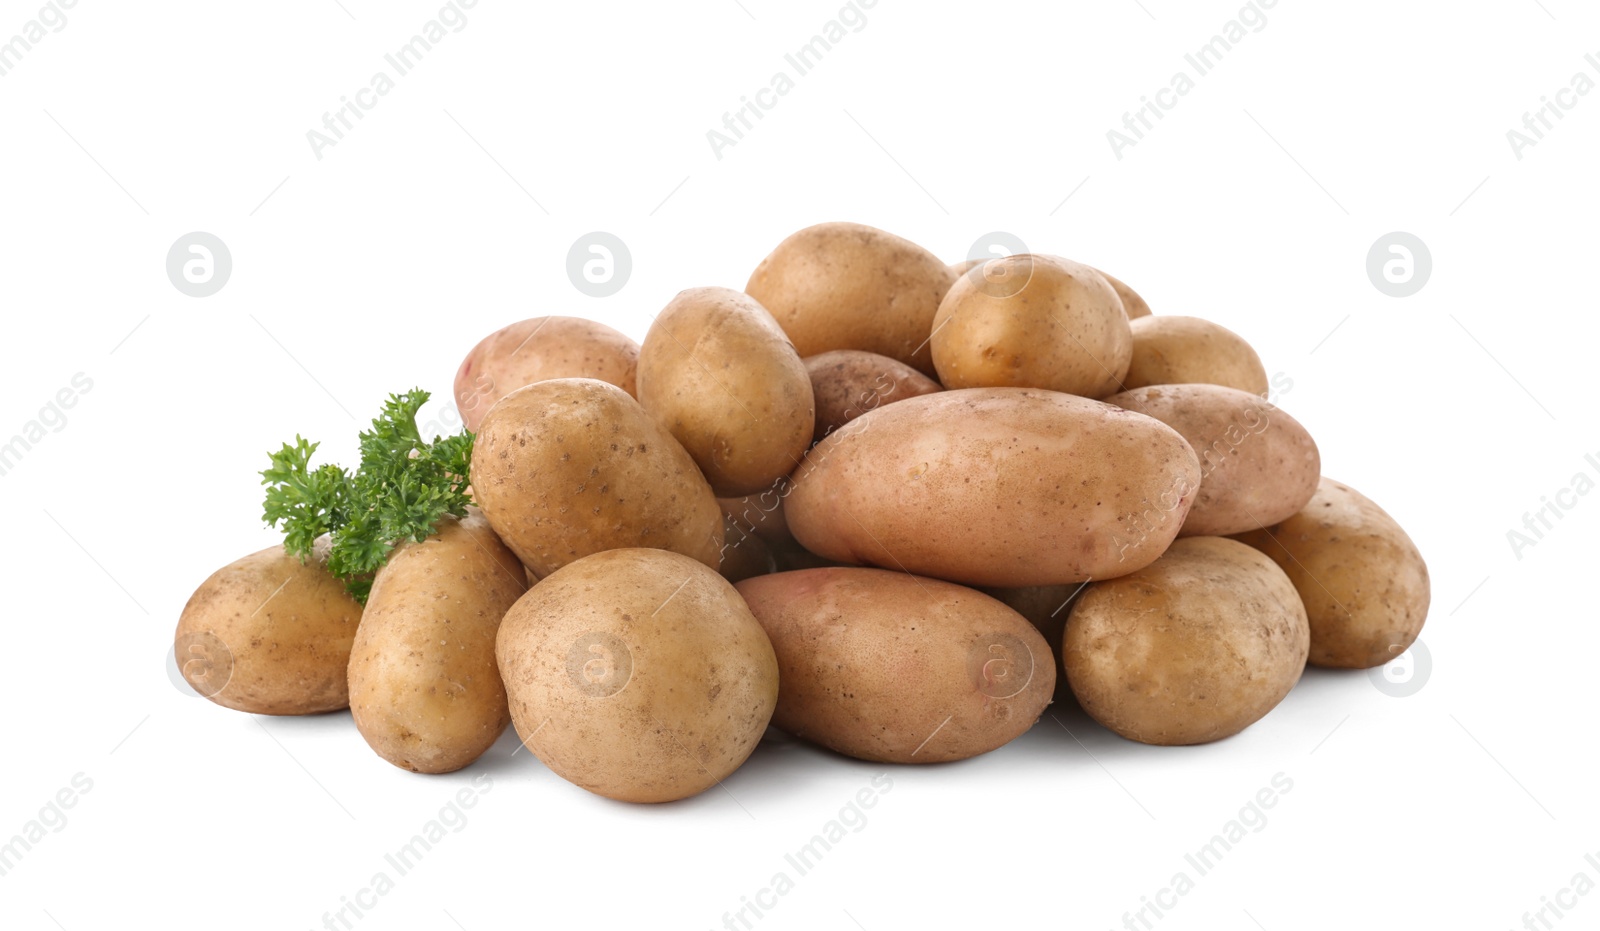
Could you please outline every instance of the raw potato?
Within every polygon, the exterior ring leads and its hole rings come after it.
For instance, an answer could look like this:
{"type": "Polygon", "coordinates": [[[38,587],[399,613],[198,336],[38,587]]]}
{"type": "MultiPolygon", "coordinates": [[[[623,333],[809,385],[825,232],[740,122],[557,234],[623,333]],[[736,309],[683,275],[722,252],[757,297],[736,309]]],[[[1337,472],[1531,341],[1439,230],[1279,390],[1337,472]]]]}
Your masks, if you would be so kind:
{"type": "Polygon", "coordinates": [[[506,614],[496,647],[517,731],[531,751],[562,778],[605,797],[634,802],[665,802],[698,794],[730,775],[754,749],[771,718],[778,694],[778,666],[770,642],[733,586],[697,561],[659,549],[618,549],[577,560],[540,582],[506,614]]]}
{"type": "Polygon", "coordinates": [[[1130,325],[1133,339],[1132,363],[1122,385],[1129,390],[1145,386],[1195,383],[1221,385],[1265,397],[1269,388],[1268,376],[1258,354],[1242,337],[1219,325],[1200,318],[1181,316],[1150,316],[1133,320],[1130,325]]]}
{"type": "Polygon", "coordinates": [[[762,491],[793,470],[810,444],[814,419],[812,386],[805,367],[783,330],[762,306],[745,294],[725,288],[703,287],[681,291],[656,318],[646,337],[639,357],[638,396],[641,404],[683,445],[719,496],[736,497],[762,491]]]}
{"type": "Polygon", "coordinates": [[[983,589],[983,593],[1000,601],[1019,613],[1037,628],[1050,646],[1053,656],[1059,656],[1062,642],[1062,634],[1074,600],[1086,587],[1081,584],[1011,587],[998,587],[983,589]]]}
{"type": "Polygon", "coordinates": [[[1271,557],[1286,573],[1305,603],[1311,630],[1310,663],[1317,666],[1361,669],[1385,665],[1413,645],[1426,620],[1431,597],[1429,571],[1418,549],[1400,525],[1379,506],[1349,486],[1323,476],[1314,497],[1300,512],[1267,528],[1234,537],[1271,557]]]}
{"type": "Polygon", "coordinates": [[[523,320],[488,335],[472,349],[457,371],[454,386],[456,403],[467,429],[476,432],[484,416],[496,401],[519,388],[545,379],[576,377],[595,378],[617,386],[631,395],[636,395],[635,380],[640,347],[632,339],[604,324],[581,318],[562,316],[546,316],[523,320]]]}
{"type": "Polygon", "coordinates": [[[825,568],[760,576],[737,585],[769,636],[776,651],[781,684],[773,725],[863,761],[902,763],[928,763],[964,759],[996,749],[1028,730],[1048,705],[1055,683],[1055,666],[1046,642],[1026,619],[998,601],[969,588],[895,572],[858,568],[825,568]]]}
{"type": "Polygon", "coordinates": [[[303,563],[279,545],[251,554],[214,572],[193,594],[182,611],[175,634],[175,658],[182,675],[195,690],[219,705],[249,713],[275,715],[313,714],[346,708],[350,700],[345,672],[363,608],[347,591],[344,584],[325,570],[329,541],[325,536],[316,541],[311,559],[303,563]]]}
{"type": "Polygon", "coordinates": [[[865,225],[834,222],[815,225],[789,236],[754,270],[745,290],[772,313],[803,357],[841,348],[873,352],[899,360],[930,376],[935,372],[927,344],[934,316],[955,275],[933,254],[902,238],[865,225]]]}
{"type": "Polygon", "coordinates": [[[1099,274],[1104,277],[1114,290],[1119,298],[1126,316],[1130,321],[1152,315],[1150,307],[1140,295],[1122,281],[1106,272],[1096,269],[1099,274]]]}
{"type": "Polygon", "coordinates": [[[1300,510],[1315,493],[1320,475],[1320,454],[1312,437],[1295,419],[1263,398],[1235,389],[1212,385],[1192,384],[1143,387],[1106,398],[1107,403],[1153,417],[1180,433],[1198,455],[1203,469],[1198,493],[1179,536],[1224,535],[1252,530],[1280,521],[1300,510]]]}
{"type": "Polygon", "coordinates": [[[770,573],[778,570],[772,550],[762,538],[747,530],[733,516],[724,514],[724,543],[721,553],[719,572],[727,581],[735,583],[749,577],[770,573]]]}
{"type": "Polygon", "coordinates": [[[792,489],[792,482],[788,477],[784,477],[762,492],[738,498],[719,498],[718,502],[725,514],[733,518],[738,525],[747,532],[754,533],[770,543],[779,543],[792,540],[783,511],[783,503],[792,489]]]}
{"type": "Polygon", "coordinates": [[[810,379],[816,403],[814,440],[818,441],[864,413],[890,403],[940,391],[940,385],[910,366],[882,355],[854,350],[836,350],[805,358],[804,363],[810,379]]]}
{"type": "Polygon", "coordinates": [[[632,398],[617,387],[592,379],[554,379],[524,387],[498,402],[483,422],[476,439],[471,471],[475,499],[500,538],[537,577],[544,577],[576,559],[604,550],[628,547],[654,547],[683,553],[713,568],[718,566],[723,537],[722,513],[708,484],[686,451],[632,398]]]}
{"type": "Polygon", "coordinates": [[[1274,562],[1248,546],[1221,537],[1179,539],[1157,562],[1128,576],[1091,584],[1074,605],[1064,634],[1063,665],[1072,690],[1087,714],[1123,737],[1149,744],[1186,745],[1214,741],[1237,734],[1276,707],[1299,680],[1305,666],[1310,638],[1306,612],[1294,587],[1274,562]]]}
{"type": "Polygon", "coordinates": [[[1017,255],[991,261],[956,280],[935,315],[930,343],[940,382],[947,388],[1000,387],[1038,388],[1097,398],[1118,391],[1131,359],[1132,340],[1128,322],[1118,297],[1106,279],[1090,267],[1053,256],[1017,255]]]}
{"type": "Polygon", "coordinates": [[[1124,574],[1153,562],[1174,538],[1201,486],[1199,461],[1180,435],[1156,420],[1095,401],[1049,391],[1015,388],[982,388],[940,392],[889,405],[858,418],[813,448],[793,477],[795,488],[784,503],[788,526],[801,545],[825,559],[873,565],[975,585],[1016,586],[1064,584],[1124,574]]]}
{"type": "Polygon", "coordinates": [[[399,768],[418,773],[447,773],[468,766],[495,742],[509,722],[506,694],[494,659],[495,637],[503,615],[527,589],[521,566],[474,508],[463,519],[443,518],[434,537],[400,545],[376,575],[349,664],[351,710],[358,730],[377,754],[399,768]]]}

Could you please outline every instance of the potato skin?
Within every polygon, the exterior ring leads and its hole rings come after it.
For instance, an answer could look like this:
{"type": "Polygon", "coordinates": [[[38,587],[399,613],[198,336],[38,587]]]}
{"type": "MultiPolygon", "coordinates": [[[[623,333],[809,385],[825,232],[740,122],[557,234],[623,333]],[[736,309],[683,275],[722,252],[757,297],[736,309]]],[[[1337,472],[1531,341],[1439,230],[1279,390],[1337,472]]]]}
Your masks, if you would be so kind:
{"type": "Polygon", "coordinates": [[[730,775],[752,752],[770,720],[778,695],[778,665],[770,642],[733,586],[695,560],[660,549],[615,549],[570,563],[539,583],[509,611],[500,630],[497,652],[518,734],[533,753],[562,778],[604,797],[634,802],[665,802],[696,795],[730,775]]]}
{"type": "Polygon", "coordinates": [[[834,350],[803,359],[811,383],[816,403],[814,440],[818,441],[864,413],[890,403],[944,390],[939,384],[910,366],[885,356],[856,350],[834,350]]]}
{"type": "Polygon", "coordinates": [[[304,563],[278,545],[254,553],[217,570],[200,585],[183,608],[175,633],[175,654],[180,671],[195,690],[219,705],[249,713],[275,715],[313,714],[346,708],[350,700],[345,672],[362,613],[362,605],[349,595],[343,582],[325,571],[329,542],[325,536],[316,541],[311,559],[304,563]]]}
{"type": "Polygon", "coordinates": [[[378,755],[399,768],[418,773],[447,773],[469,766],[498,738],[509,722],[507,701],[494,656],[495,635],[506,610],[527,590],[521,566],[474,508],[463,518],[444,517],[433,537],[400,545],[375,576],[363,623],[354,644],[349,669],[352,716],[361,735],[378,755]]]}
{"type": "Polygon", "coordinates": [[[1094,401],[1050,391],[1014,388],[950,390],[885,406],[855,420],[813,448],[792,479],[796,487],[784,504],[788,526],[801,545],[821,557],[847,563],[864,563],[974,585],[1007,586],[1056,585],[1126,574],[1155,560],[1178,531],[1200,486],[1199,460],[1176,432],[1152,419],[1094,401]]]}
{"type": "Polygon", "coordinates": [[[471,473],[474,496],[495,532],[535,575],[542,578],[574,560],[599,551],[627,547],[655,547],[680,552],[716,568],[723,536],[722,514],[708,484],[684,448],[620,388],[592,379],[553,379],[527,386],[499,401],[483,421],[475,443],[471,473]]]}
{"type": "Polygon", "coordinates": [[[631,338],[602,323],[570,316],[533,317],[507,326],[485,337],[467,354],[454,379],[455,402],[467,429],[476,432],[484,416],[497,401],[518,388],[539,381],[556,378],[582,377],[600,379],[636,396],[636,371],[640,348],[631,338]]]}
{"type": "Polygon", "coordinates": [[[1015,255],[991,261],[959,278],[946,294],[935,316],[930,344],[939,380],[946,388],[1001,387],[1039,388],[1096,398],[1118,391],[1131,359],[1132,337],[1121,303],[1108,281],[1092,268],[1055,256],[1015,255]]]}
{"type": "Polygon", "coordinates": [[[1121,280],[1102,270],[1095,269],[1112,287],[1121,302],[1125,315],[1130,321],[1153,315],[1149,305],[1139,294],[1121,280]]]}
{"type": "Polygon", "coordinates": [[[729,583],[736,583],[746,578],[778,571],[773,551],[763,539],[745,528],[742,523],[730,515],[724,514],[724,542],[718,571],[729,583]]]}
{"type": "Polygon", "coordinates": [[[1221,385],[1265,397],[1269,389],[1268,375],[1257,353],[1242,337],[1230,330],[1201,318],[1182,316],[1149,316],[1130,321],[1133,343],[1132,361],[1122,385],[1128,390],[1153,385],[1198,383],[1221,385]]]}
{"type": "Polygon", "coordinates": [[[1021,615],[988,596],[959,585],[882,570],[858,568],[821,568],[748,578],[737,586],[771,639],[778,661],[780,688],[773,725],[847,755],[874,762],[926,763],[965,759],[998,748],[1032,727],[1048,704],[1055,685],[1055,664],[1045,640],[1021,615]]]}
{"type": "Polygon", "coordinates": [[[914,243],[878,229],[856,223],[830,222],[809,227],[786,238],[755,268],[745,290],[773,314],[802,357],[837,349],[855,349],[887,355],[930,376],[935,373],[927,343],[935,312],[955,278],[948,267],[935,256],[914,243]]]}
{"type": "Polygon", "coordinates": [[[1286,696],[1304,672],[1310,636],[1305,610],[1290,580],[1269,558],[1238,542],[1213,536],[1178,539],[1160,560],[1130,575],[1090,584],[1074,604],[1064,633],[1063,666],[1073,692],[1088,715],[1123,737],[1148,744],[1186,746],[1230,737],[1262,718],[1286,696]]]}
{"type": "Polygon", "coordinates": [[[1310,664],[1323,667],[1362,669],[1385,665],[1413,645],[1425,622],[1431,598],[1430,575],[1420,551],[1399,524],[1378,505],[1348,485],[1323,476],[1315,495],[1302,510],[1272,526],[1233,537],[1269,555],[1286,573],[1304,601],[1310,624],[1310,664]]]}
{"type": "Polygon", "coordinates": [[[780,326],[762,306],[746,294],[725,288],[705,287],[681,291],[655,319],[640,350],[637,394],[642,406],[685,447],[719,497],[736,497],[764,490],[794,469],[810,444],[814,417],[812,386],[801,359],[780,326]]]}
{"type": "Polygon", "coordinates": [[[1153,417],[1180,433],[1198,455],[1203,470],[1198,493],[1179,536],[1224,535],[1244,532],[1280,521],[1300,510],[1315,493],[1320,474],[1320,455],[1314,439],[1295,419],[1263,398],[1236,389],[1202,384],[1147,386],[1108,397],[1105,402],[1153,417]]]}
{"type": "Polygon", "coordinates": [[[755,534],[770,543],[780,543],[792,541],[783,509],[783,503],[792,489],[792,481],[787,476],[774,482],[771,487],[761,492],[737,498],[718,498],[718,502],[725,515],[732,517],[737,525],[745,531],[755,534]]]}

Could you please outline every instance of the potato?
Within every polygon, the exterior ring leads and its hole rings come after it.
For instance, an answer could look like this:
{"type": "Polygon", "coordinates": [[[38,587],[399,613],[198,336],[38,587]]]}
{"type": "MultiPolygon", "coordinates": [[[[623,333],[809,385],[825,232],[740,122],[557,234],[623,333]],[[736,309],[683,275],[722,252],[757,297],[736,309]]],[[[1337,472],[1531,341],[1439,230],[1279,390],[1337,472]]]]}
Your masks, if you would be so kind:
{"type": "Polygon", "coordinates": [[[777,658],[780,684],[774,726],[847,755],[874,762],[919,763],[965,759],[998,748],[1029,729],[1048,705],[1055,683],[1055,666],[1046,641],[1023,617],[1001,603],[971,589],[941,581],[874,569],[826,568],[762,576],[742,581],[737,587],[771,639],[777,658]]]}
{"type": "Polygon", "coordinates": [[[1255,529],[1280,521],[1300,510],[1315,492],[1320,472],[1320,455],[1315,442],[1301,424],[1263,398],[1232,388],[1201,384],[1148,386],[1108,397],[1107,403],[1153,417],[1179,432],[1198,455],[1203,469],[1198,493],[1179,536],[1226,535],[1255,529]]]}
{"type": "Polygon", "coordinates": [[[1289,579],[1269,558],[1238,542],[1213,536],[1178,539],[1161,559],[1133,574],[1090,584],[1074,605],[1064,633],[1063,666],[1073,692],[1088,715],[1125,738],[1149,744],[1186,745],[1218,740],[1238,733],[1277,706],[1299,680],[1305,666],[1310,636],[1305,608],[1289,579]]]}
{"type": "Polygon", "coordinates": [[[474,507],[465,518],[442,518],[433,537],[400,545],[376,574],[349,663],[350,707],[359,733],[379,756],[401,769],[421,773],[448,773],[468,766],[495,742],[509,722],[507,699],[494,658],[495,637],[504,614],[527,588],[520,564],[474,507]]]}
{"type": "Polygon", "coordinates": [[[934,371],[927,344],[934,316],[954,277],[949,268],[935,256],[915,244],[881,230],[858,224],[833,222],[809,227],[786,238],[754,271],[745,290],[773,314],[802,357],[837,349],[863,350],[888,356],[931,376],[934,371]]]}
{"type": "Polygon", "coordinates": [[[810,379],[816,403],[814,440],[818,441],[862,414],[889,403],[940,391],[941,386],[912,367],[885,356],[856,350],[836,350],[809,357],[803,360],[810,379]]]}
{"type": "Polygon", "coordinates": [[[653,547],[681,552],[713,568],[719,565],[723,534],[722,514],[708,484],[684,448],[620,388],[592,379],[553,379],[527,386],[499,401],[480,425],[470,470],[475,499],[498,536],[536,576],[542,578],[574,560],[604,550],[628,547],[653,547]]]}
{"type": "Polygon", "coordinates": [[[1039,388],[1091,397],[1102,397],[1118,390],[1131,360],[1132,344],[1128,321],[1112,286],[1092,268],[1054,256],[1016,255],[993,260],[959,278],[939,305],[929,343],[939,380],[946,388],[999,387],[1039,388]]]}
{"type": "Polygon", "coordinates": [[[1039,631],[1051,648],[1053,656],[1059,656],[1062,640],[1062,633],[1071,610],[1071,604],[1084,589],[1084,584],[1011,587],[994,587],[982,589],[983,593],[1002,602],[1023,616],[1039,631]]]}
{"type": "Polygon", "coordinates": [[[1323,476],[1314,496],[1301,511],[1271,526],[1234,537],[1268,555],[1283,569],[1305,603],[1310,625],[1310,663],[1317,666],[1362,669],[1385,665],[1413,645],[1426,619],[1430,602],[1430,577],[1421,553],[1400,525],[1379,506],[1349,486],[1323,476]]]}
{"type": "Polygon", "coordinates": [[[1200,318],[1181,316],[1148,316],[1130,322],[1133,341],[1132,362],[1122,384],[1127,389],[1156,385],[1199,383],[1219,385],[1266,397],[1269,387],[1268,376],[1257,353],[1242,337],[1219,325],[1200,318]]]}
{"type": "Polygon", "coordinates": [[[656,318],[646,337],[639,358],[638,397],[642,406],[683,445],[719,496],[734,497],[762,491],[793,470],[810,444],[813,429],[814,409],[811,383],[800,357],[772,316],[748,295],[725,288],[705,287],[681,291],[656,318]]]}
{"type": "Polygon", "coordinates": [[[1131,321],[1135,319],[1146,317],[1152,314],[1149,305],[1139,294],[1119,279],[1099,269],[1095,269],[1112,287],[1118,296],[1123,308],[1126,317],[1131,321]]]}
{"type": "Polygon", "coordinates": [[[759,536],[747,531],[734,517],[724,514],[724,541],[718,573],[730,582],[737,582],[753,576],[770,573],[777,570],[775,558],[770,547],[759,536]]]}
{"type": "Polygon", "coordinates": [[[216,571],[199,586],[181,612],[175,635],[175,658],[182,675],[197,692],[219,705],[249,713],[275,715],[313,714],[345,708],[350,701],[345,672],[363,608],[346,590],[344,583],[325,571],[330,541],[325,536],[316,541],[312,558],[304,563],[279,545],[256,552],[216,571]]]}
{"type": "Polygon", "coordinates": [[[616,549],[579,559],[544,579],[510,609],[500,630],[497,651],[517,731],[531,751],[561,777],[596,794],[631,802],[665,802],[698,794],[730,775],[751,754],[771,718],[778,694],[778,664],[768,639],[732,585],[692,558],[656,549],[616,549]]]}
{"type": "Polygon", "coordinates": [[[783,511],[783,503],[793,486],[787,476],[774,482],[773,486],[759,493],[736,498],[719,498],[718,502],[725,514],[733,519],[744,530],[757,535],[770,543],[792,540],[783,511]]]}
{"type": "Polygon", "coordinates": [[[556,378],[581,377],[600,379],[635,396],[635,377],[640,348],[632,339],[604,324],[581,318],[562,316],[545,316],[524,320],[501,329],[484,338],[469,353],[455,375],[454,389],[456,402],[466,428],[476,433],[482,420],[494,403],[514,390],[534,382],[556,378]]]}
{"type": "Polygon", "coordinates": [[[788,526],[801,545],[825,559],[878,566],[975,585],[1009,586],[1056,585],[1126,574],[1155,560],[1178,531],[1201,484],[1196,455],[1176,432],[1154,420],[1097,402],[1050,391],[1015,388],[984,388],[940,392],[885,406],[856,419],[813,448],[793,477],[794,489],[784,504],[788,526]]]}

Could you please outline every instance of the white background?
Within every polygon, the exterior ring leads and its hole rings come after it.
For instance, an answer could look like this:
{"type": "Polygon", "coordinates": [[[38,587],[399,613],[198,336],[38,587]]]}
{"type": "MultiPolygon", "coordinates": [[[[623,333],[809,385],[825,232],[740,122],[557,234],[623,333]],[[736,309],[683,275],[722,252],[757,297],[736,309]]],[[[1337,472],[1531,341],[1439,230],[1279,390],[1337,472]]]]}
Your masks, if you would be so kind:
{"type": "MultiPolygon", "coordinates": [[[[494,780],[469,818],[358,921],[358,929],[718,928],[881,769],[802,746],[769,742],[720,789],[681,804],[632,808],[570,787],[506,738],[467,772],[432,778],[403,773],[370,753],[346,716],[254,719],[178,692],[162,669],[181,605],[207,573],[277,539],[258,519],[264,452],[300,432],[344,462],[383,395],[419,384],[446,400],[459,358],[490,329],[536,314],[590,315],[641,338],[654,311],[688,285],[738,286],[783,235],[818,221],[848,219],[890,229],[953,260],[994,229],[1123,276],[1161,313],[1201,314],[1244,334],[1294,387],[1277,399],[1319,439],[1326,472],[1368,493],[1409,529],[1432,569],[1431,676],[1411,698],[1388,697],[1365,674],[1312,671],[1277,711],[1236,739],[1188,750],[1141,747],[1064,710],[1003,750],[957,765],[899,769],[870,815],[753,928],[1117,928],[1279,772],[1294,782],[1266,822],[1152,926],[1179,929],[1511,928],[1571,883],[1600,845],[1593,772],[1598,618],[1591,591],[1600,496],[1584,496],[1538,544],[1514,554],[1506,534],[1600,459],[1594,407],[1597,92],[1518,159],[1505,135],[1600,53],[1600,14],[1575,0],[1455,4],[1285,0],[1119,161],[1105,137],[1241,8],[1235,0],[956,4],[884,0],[739,143],[715,157],[705,135],[840,9],[837,0],[534,5],[485,0],[320,161],[305,138],[439,10],[437,0],[126,4],[83,0],[0,81],[1,440],[19,429],[79,371],[94,387],[0,482],[7,623],[0,841],[19,829],[79,772],[94,782],[69,817],[0,879],[0,924],[9,929],[160,927],[316,928],[475,775],[494,780]],[[568,245],[597,228],[622,236],[633,253],[633,278],[613,298],[583,297],[565,276],[568,245]],[[209,299],[181,295],[164,274],[168,246],[193,229],[220,235],[234,255],[232,279],[209,299]],[[1393,229],[1420,235],[1433,253],[1433,276],[1415,297],[1382,296],[1364,271],[1369,246],[1393,229]]],[[[0,42],[36,14],[40,0],[2,0],[0,42]]],[[[1552,927],[1600,926],[1600,894],[1591,893],[1552,927]]]]}

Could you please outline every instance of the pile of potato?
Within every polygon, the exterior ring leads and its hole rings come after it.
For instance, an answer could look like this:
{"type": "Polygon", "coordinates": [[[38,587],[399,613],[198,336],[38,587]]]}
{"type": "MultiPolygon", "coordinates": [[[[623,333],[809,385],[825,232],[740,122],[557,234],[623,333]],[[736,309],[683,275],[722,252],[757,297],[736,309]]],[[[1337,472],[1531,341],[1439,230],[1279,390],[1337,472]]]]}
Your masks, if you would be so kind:
{"type": "Polygon", "coordinates": [[[1158,316],[1121,280],[1065,258],[1028,254],[950,266],[911,242],[863,225],[830,222],[789,236],[755,270],[743,292],[711,286],[680,292],[657,316],[641,346],[604,325],[565,316],[528,319],[490,335],[469,352],[455,379],[457,404],[476,439],[470,477],[476,508],[422,542],[404,542],[377,575],[364,611],[320,565],[268,549],[218,571],[192,597],[178,625],[178,657],[192,685],[221,705],[260,714],[316,713],[349,706],[361,735],[382,758],[411,771],[440,774],[470,765],[512,722],[525,745],[563,779],[610,798],[652,803],[693,796],[735,771],[771,725],[857,759],[901,763],[952,761],[997,749],[1035,724],[1059,690],[1114,733],[1149,744],[1188,745],[1233,736],[1275,708],[1310,664],[1361,670],[1389,662],[1416,639],[1429,608],[1428,569],[1406,532],[1355,489],[1321,476],[1318,448],[1305,427],[1267,400],[1268,377],[1254,349],[1234,332],[1196,317],[1158,316]]]}

